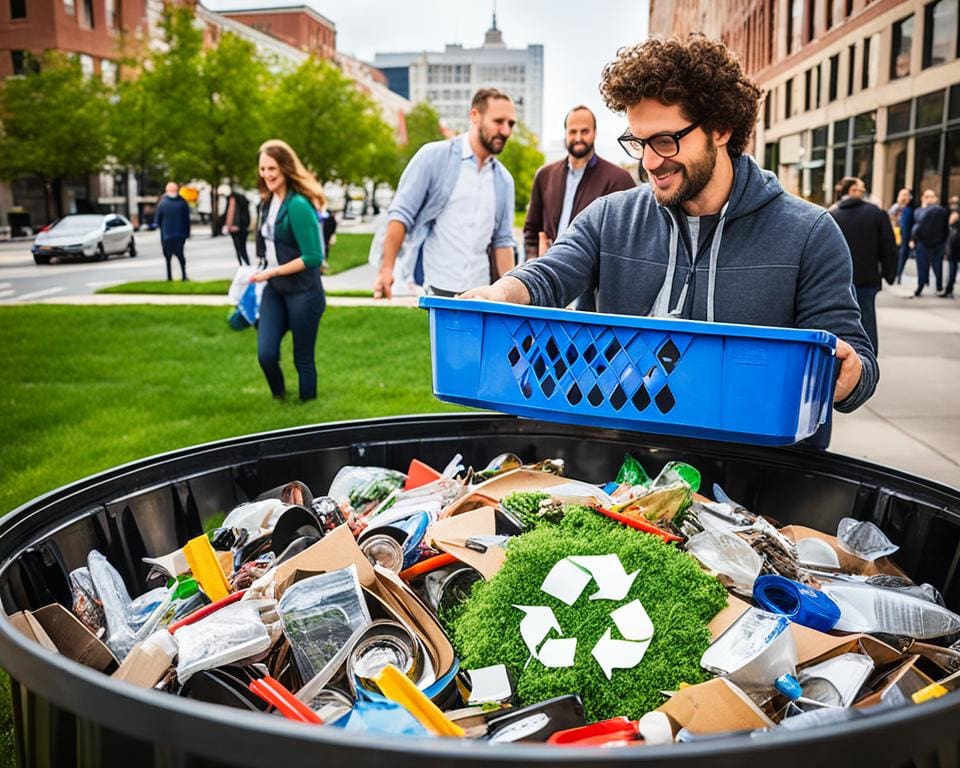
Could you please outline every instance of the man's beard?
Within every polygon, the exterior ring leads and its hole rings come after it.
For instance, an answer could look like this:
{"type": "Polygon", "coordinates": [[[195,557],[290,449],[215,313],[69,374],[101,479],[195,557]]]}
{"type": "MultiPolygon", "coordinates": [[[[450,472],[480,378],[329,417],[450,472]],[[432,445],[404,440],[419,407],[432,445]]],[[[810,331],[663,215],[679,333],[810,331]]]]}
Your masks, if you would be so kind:
{"type": "MultiPolygon", "coordinates": [[[[679,188],[673,194],[662,191],[651,181],[651,185],[656,199],[662,206],[677,206],[694,198],[699,195],[711,179],[715,169],[717,152],[712,136],[708,135],[706,151],[699,160],[683,165],[667,159],[656,171],[679,170],[682,176],[679,188]]],[[[654,175],[649,170],[648,175],[654,175]]]]}
{"type": "Polygon", "coordinates": [[[578,142],[566,143],[566,149],[571,156],[577,159],[581,159],[588,156],[594,149],[594,143],[578,142]]]}
{"type": "Polygon", "coordinates": [[[482,146],[492,155],[496,155],[500,154],[506,145],[507,139],[497,133],[488,136],[482,129],[479,132],[479,140],[482,146]]]}

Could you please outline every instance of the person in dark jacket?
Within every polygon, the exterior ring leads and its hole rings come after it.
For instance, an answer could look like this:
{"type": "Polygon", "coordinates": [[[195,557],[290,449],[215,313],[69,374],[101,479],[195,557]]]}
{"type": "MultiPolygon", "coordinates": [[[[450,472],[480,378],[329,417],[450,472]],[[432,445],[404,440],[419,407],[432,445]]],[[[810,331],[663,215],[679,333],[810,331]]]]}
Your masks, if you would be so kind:
{"type": "Polygon", "coordinates": [[[172,281],[171,259],[176,256],[180,264],[182,280],[187,281],[184,248],[186,239],[190,237],[190,211],[188,203],[179,193],[179,188],[176,182],[171,181],[166,184],[165,195],[156,209],[154,220],[160,231],[162,251],[166,262],[167,281],[172,281]]]}
{"type": "Polygon", "coordinates": [[[878,354],[878,336],[875,305],[876,295],[882,285],[881,277],[891,285],[896,278],[897,262],[897,249],[894,234],[887,214],[864,199],[867,191],[864,182],[856,177],[844,177],[837,186],[838,204],[829,211],[840,227],[851,253],[853,268],[853,284],[864,328],[873,345],[874,352],[878,354]]]}
{"type": "Polygon", "coordinates": [[[283,141],[275,139],[264,142],[259,151],[260,220],[257,230],[257,254],[261,263],[268,266],[251,277],[251,282],[268,281],[261,299],[258,329],[258,359],[274,398],[285,399],[285,383],[280,364],[280,349],[282,338],[288,331],[292,332],[294,361],[299,377],[299,394],[301,401],[315,399],[317,392],[315,349],[320,320],[325,309],[325,295],[320,274],[323,257],[320,227],[315,210],[326,202],[321,184],[304,167],[293,149],[283,141]]]}
{"type": "MultiPolygon", "coordinates": [[[[601,158],[595,153],[596,119],[591,110],[581,105],[571,109],[564,119],[566,158],[539,168],[534,180],[524,226],[524,246],[527,260],[543,255],[579,213],[597,198],[614,192],[634,188],[635,182],[627,171],[601,158]]],[[[592,311],[596,309],[594,293],[589,290],[577,299],[576,309],[592,311]]]]}
{"type": "Polygon", "coordinates": [[[849,250],[836,222],[824,209],[785,193],[776,176],[762,169],[744,152],[756,122],[762,91],[744,74],[734,54],[726,46],[697,34],[685,38],[653,39],[623,50],[604,70],[600,88],[609,109],[625,113],[630,131],[618,139],[627,152],[642,163],[651,183],[596,199],[544,255],[517,268],[492,285],[469,290],[463,297],[560,308],[587,289],[598,288],[597,303],[601,312],[826,330],[838,336],[836,356],[841,365],[834,393],[835,409],[850,413],[871,398],[880,373],[852,291],[852,265],[849,250]]]}
{"type": "Polygon", "coordinates": [[[950,234],[948,239],[947,254],[949,265],[947,282],[944,291],[940,295],[945,298],[954,299],[954,288],[958,270],[958,262],[960,262],[960,212],[952,211],[949,218],[950,234]]]}
{"type": "Polygon", "coordinates": [[[888,211],[892,221],[896,223],[899,231],[898,258],[896,278],[896,283],[901,284],[902,276],[907,260],[912,256],[912,250],[910,246],[910,236],[914,222],[913,195],[910,189],[902,188],[898,194],[896,202],[888,211]]]}
{"type": "Polygon", "coordinates": [[[919,297],[929,281],[929,274],[931,267],[934,275],[937,294],[942,293],[942,265],[949,233],[948,214],[947,210],[938,204],[938,197],[933,190],[927,189],[921,195],[922,207],[915,214],[915,223],[912,229],[911,241],[916,253],[918,276],[918,284],[914,296],[919,297]]]}
{"type": "Polygon", "coordinates": [[[250,265],[247,249],[247,240],[251,221],[249,201],[241,189],[233,189],[229,197],[225,214],[225,229],[232,238],[239,265],[250,265]]]}

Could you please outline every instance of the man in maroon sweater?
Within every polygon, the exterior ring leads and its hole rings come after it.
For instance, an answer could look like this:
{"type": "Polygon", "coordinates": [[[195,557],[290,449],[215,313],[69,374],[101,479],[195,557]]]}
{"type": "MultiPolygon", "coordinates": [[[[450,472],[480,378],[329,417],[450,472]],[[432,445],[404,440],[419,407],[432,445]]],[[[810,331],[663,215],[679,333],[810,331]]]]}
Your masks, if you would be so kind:
{"type": "MultiPolygon", "coordinates": [[[[524,243],[527,260],[543,255],[576,216],[594,200],[613,192],[633,188],[636,183],[627,171],[597,156],[594,151],[596,120],[594,114],[585,106],[577,106],[569,111],[564,121],[565,143],[568,155],[565,159],[540,167],[534,180],[524,227],[524,243]]],[[[595,302],[592,293],[582,295],[577,301],[577,309],[595,310],[595,302]]]]}

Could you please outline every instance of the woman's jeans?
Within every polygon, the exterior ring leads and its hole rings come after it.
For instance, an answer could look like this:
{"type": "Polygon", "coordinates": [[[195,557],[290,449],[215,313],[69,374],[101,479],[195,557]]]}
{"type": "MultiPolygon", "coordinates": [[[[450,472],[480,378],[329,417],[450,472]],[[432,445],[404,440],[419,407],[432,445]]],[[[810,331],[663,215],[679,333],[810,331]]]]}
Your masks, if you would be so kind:
{"type": "Polygon", "coordinates": [[[274,397],[282,398],[285,393],[284,379],[280,365],[280,347],[282,338],[288,330],[292,331],[294,360],[299,377],[299,394],[301,400],[315,399],[317,389],[317,378],[315,360],[315,347],[320,320],[325,308],[325,295],[323,291],[304,291],[292,293],[280,293],[268,283],[262,294],[258,327],[258,360],[274,397]]]}

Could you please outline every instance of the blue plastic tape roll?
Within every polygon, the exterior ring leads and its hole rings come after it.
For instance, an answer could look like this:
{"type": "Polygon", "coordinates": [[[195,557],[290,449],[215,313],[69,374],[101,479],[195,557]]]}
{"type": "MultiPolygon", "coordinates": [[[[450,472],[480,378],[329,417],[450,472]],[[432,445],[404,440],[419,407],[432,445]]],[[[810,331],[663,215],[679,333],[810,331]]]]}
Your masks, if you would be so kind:
{"type": "Polygon", "coordinates": [[[764,610],[785,616],[795,623],[820,631],[831,631],[840,619],[840,607],[828,596],[822,592],[790,579],[777,575],[765,575],[756,579],[753,590],[753,598],[764,610]]]}

